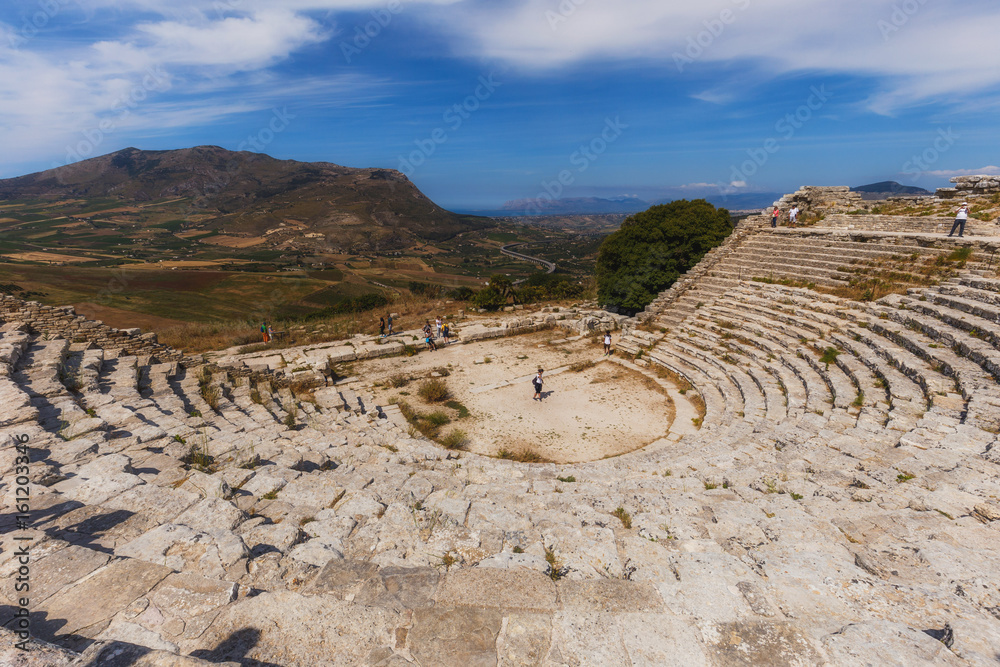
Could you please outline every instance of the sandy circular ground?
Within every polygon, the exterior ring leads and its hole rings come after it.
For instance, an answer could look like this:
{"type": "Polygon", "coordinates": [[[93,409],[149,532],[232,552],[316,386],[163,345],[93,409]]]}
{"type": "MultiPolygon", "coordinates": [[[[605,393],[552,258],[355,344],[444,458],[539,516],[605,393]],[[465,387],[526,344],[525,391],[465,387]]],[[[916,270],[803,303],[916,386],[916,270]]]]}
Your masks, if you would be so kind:
{"type": "Polygon", "coordinates": [[[412,358],[396,358],[357,363],[354,372],[381,385],[375,388],[377,402],[404,401],[419,413],[444,412],[453,421],[441,427],[442,434],[458,428],[468,434],[468,451],[494,456],[506,451],[518,456],[528,449],[544,459],[559,463],[582,462],[614,456],[644,447],[669,433],[675,412],[671,399],[653,382],[636,372],[603,358],[601,344],[586,338],[568,343],[557,342],[566,334],[557,331],[443,348],[437,352],[424,352],[412,358]],[[443,376],[453,399],[468,408],[470,415],[461,419],[457,410],[438,403],[427,403],[418,396],[419,386],[436,371],[443,376]],[[531,380],[539,366],[546,369],[543,401],[534,401],[531,380]],[[386,380],[395,375],[411,379],[405,387],[391,388],[386,380]],[[566,367],[588,360],[596,364],[577,372],[566,367]]]}

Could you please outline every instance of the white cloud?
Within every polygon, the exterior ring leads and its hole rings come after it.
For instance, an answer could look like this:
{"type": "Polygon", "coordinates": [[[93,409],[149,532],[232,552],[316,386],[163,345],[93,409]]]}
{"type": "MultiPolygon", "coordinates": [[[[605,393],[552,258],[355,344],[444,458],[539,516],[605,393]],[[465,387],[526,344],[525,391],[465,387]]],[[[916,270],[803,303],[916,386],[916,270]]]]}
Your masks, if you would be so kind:
{"type": "Polygon", "coordinates": [[[976,169],[944,170],[939,170],[923,172],[924,174],[942,178],[948,178],[960,176],[975,175],[1000,175],[1000,166],[995,166],[991,165],[976,169]]]}
{"type": "MultiPolygon", "coordinates": [[[[882,114],[943,97],[957,101],[1000,85],[1000,49],[992,48],[1000,29],[1000,5],[983,0],[912,3],[919,8],[906,14],[897,0],[709,0],[697,3],[674,0],[620,0],[616,2],[549,0],[514,0],[493,5],[468,1],[439,15],[465,53],[510,61],[526,70],[545,71],[567,65],[611,59],[653,62],[682,76],[697,68],[718,64],[750,66],[760,78],[799,72],[821,72],[872,77],[881,88],[867,102],[868,109],[882,114]],[[572,12],[560,11],[560,7],[574,7],[572,12]]],[[[699,94],[698,98],[718,104],[730,101],[725,91],[711,90],[699,94]]]]}

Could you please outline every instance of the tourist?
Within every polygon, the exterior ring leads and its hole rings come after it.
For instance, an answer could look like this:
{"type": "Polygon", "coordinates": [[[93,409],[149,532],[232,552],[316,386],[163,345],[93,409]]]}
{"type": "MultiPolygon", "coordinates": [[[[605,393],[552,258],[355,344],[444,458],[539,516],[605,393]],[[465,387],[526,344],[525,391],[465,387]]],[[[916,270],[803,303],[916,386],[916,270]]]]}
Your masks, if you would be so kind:
{"type": "Polygon", "coordinates": [[[780,214],[780,209],[776,205],[772,213],[771,227],[776,229],[778,219],[780,214]]]}
{"type": "Polygon", "coordinates": [[[393,320],[392,313],[387,313],[387,322],[388,328],[387,335],[393,335],[393,320]]]}
{"type": "Polygon", "coordinates": [[[442,318],[439,314],[436,319],[436,329],[437,337],[441,337],[443,324],[442,318]]]}
{"type": "Polygon", "coordinates": [[[796,204],[790,211],[789,214],[790,224],[794,225],[797,221],[797,217],[799,213],[799,209],[796,204]]]}
{"type": "Polygon", "coordinates": [[[431,333],[431,328],[429,320],[425,320],[425,324],[422,329],[425,338],[430,338],[432,334],[431,333]]]}
{"type": "Polygon", "coordinates": [[[532,382],[534,388],[534,392],[533,400],[542,401],[543,372],[543,368],[539,368],[535,377],[532,382]]]}
{"type": "Polygon", "coordinates": [[[432,351],[436,351],[437,347],[434,341],[434,338],[430,334],[429,330],[425,332],[426,334],[425,341],[430,349],[432,351]]]}
{"type": "Polygon", "coordinates": [[[969,211],[967,202],[963,202],[957,213],[953,226],[947,237],[951,237],[955,232],[957,228],[959,232],[957,236],[963,238],[965,225],[968,218],[969,211]]]}
{"type": "Polygon", "coordinates": [[[266,330],[267,340],[269,341],[274,340],[274,332],[270,324],[266,324],[266,330]]]}
{"type": "Polygon", "coordinates": [[[611,348],[612,338],[609,330],[604,336],[604,355],[607,356],[611,354],[611,348]]]}
{"type": "Polygon", "coordinates": [[[269,343],[270,339],[268,332],[268,326],[265,320],[261,325],[260,330],[262,334],[264,344],[269,343]]]}
{"type": "Polygon", "coordinates": [[[380,317],[379,324],[379,334],[380,338],[384,338],[386,334],[385,335],[386,322],[384,317],[380,317]]]}
{"type": "Polygon", "coordinates": [[[450,329],[448,324],[444,324],[441,334],[443,338],[446,345],[450,344],[450,329]]]}

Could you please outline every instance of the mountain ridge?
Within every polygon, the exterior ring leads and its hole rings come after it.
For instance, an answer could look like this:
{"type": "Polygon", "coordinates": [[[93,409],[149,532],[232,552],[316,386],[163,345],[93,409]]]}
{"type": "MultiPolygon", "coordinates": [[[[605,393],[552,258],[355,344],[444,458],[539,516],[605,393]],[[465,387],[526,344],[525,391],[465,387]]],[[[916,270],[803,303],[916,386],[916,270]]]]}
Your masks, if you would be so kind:
{"type": "Polygon", "coordinates": [[[39,199],[110,198],[133,204],[174,198],[190,199],[182,221],[184,228],[202,228],[228,234],[256,236],[264,234],[291,223],[342,248],[380,250],[405,247],[417,240],[430,241],[448,239],[465,230],[489,226],[487,221],[446,211],[426,197],[406,176],[392,169],[347,167],[328,162],[298,162],[245,151],[235,152],[216,146],[199,146],[180,149],[152,151],[129,148],[68,165],[0,181],[0,200],[39,199]]]}

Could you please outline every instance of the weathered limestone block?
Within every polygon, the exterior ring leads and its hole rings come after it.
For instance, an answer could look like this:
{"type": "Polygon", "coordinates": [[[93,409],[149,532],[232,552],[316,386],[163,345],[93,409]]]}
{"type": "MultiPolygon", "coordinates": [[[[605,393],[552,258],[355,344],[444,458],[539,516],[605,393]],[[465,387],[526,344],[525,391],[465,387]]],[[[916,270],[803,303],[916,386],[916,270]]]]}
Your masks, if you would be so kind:
{"type": "Polygon", "coordinates": [[[204,532],[195,530],[186,526],[174,524],[164,524],[120,547],[116,551],[117,555],[138,559],[151,563],[161,564],[178,571],[188,572],[216,579],[237,579],[246,572],[246,560],[251,554],[240,537],[226,530],[214,529],[204,532]]]}

